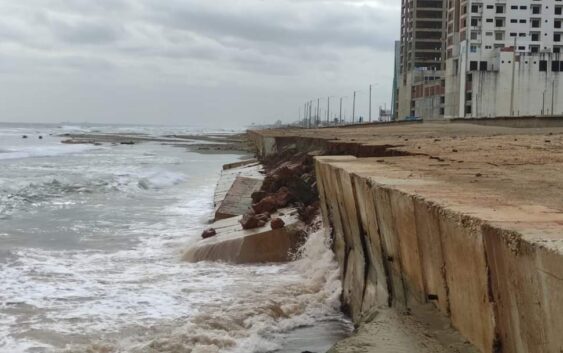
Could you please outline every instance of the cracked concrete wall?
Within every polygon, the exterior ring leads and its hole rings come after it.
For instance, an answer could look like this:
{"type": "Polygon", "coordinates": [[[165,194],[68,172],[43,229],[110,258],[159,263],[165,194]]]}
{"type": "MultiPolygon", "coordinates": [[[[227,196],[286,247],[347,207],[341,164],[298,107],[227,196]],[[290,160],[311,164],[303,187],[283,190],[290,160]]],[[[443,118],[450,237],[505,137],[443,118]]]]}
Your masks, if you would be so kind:
{"type": "Polygon", "coordinates": [[[432,302],[437,310],[447,316],[454,327],[483,353],[560,352],[563,347],[563,270],[563,257],[559,252],[548,250],[522,240],[522,236],[492,226],[481,218],[464,214],[462,207],[440,204],[416,194],[405,192],[396,186],[397,180],[390,181],[364,172],[367,168],[350,156],[325,156],[316,158],[317,183],[321,197],[321,207],[326,224],[330,225],[333,247],[340,265],[343,282],[342,302],[355,324],[360,325],[373,310],[381,306],[393,306],[405,311],[424,303],[432,302]]]}

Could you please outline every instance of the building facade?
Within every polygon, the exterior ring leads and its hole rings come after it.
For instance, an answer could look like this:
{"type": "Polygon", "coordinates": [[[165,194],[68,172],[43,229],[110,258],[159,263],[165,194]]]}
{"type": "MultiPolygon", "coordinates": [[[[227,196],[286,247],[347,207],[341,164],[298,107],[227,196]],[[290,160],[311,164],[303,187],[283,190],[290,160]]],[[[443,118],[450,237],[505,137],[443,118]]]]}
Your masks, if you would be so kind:
{"type": "Polygon", "coordinates": [[[479,117],[545,115],[563,114],[563,99],[557,99],[563,91],[559,88],[563,83],[563,77],[559,73],[563,71],[562,42],[563,2],[559,0],[467,0],[459,1],[449,0],[447,9],[445,117],[479,117]]]}
{"type": "MultiPolygon", "coordinates": [[[[563,99],[558,99],[563,93],[563,49],[563,0],[446,0],[443,9],[443,46],[442,65],[423,66],[424,62],[418,62],[413,58],[421,58],[420,53],[404,57],[401,50],[402,85],[399,90],[399,119],[409,115],[415,115],[427,119],[438,118],[544,115],[563,115],[563,99]]],[[[415,26],[412,37],[402,24],[401,48],[417,48],[416,44],[426,33],[418,33],[415,26]]],[[[421,4],[415,3],[411,22],[418,22],[416,9],[420,8],[421,4]]],[[[408,29],[409,9],[407,5],[405,20],[408,29]]]]}
{"type": "Polygon", "coordinates": [[[444,22],[446,0],[402,0],[401,15],[401,29],[399,73],[396,116],[400,119],[422,115],[423,110],[432,109],[431,102],[441,100],[439,96],[441,88],[436,90],[437,86],[443,87],[442,79],[445,61],[445,49],[443,45],[445,30],[445,20],[444,22]]]}

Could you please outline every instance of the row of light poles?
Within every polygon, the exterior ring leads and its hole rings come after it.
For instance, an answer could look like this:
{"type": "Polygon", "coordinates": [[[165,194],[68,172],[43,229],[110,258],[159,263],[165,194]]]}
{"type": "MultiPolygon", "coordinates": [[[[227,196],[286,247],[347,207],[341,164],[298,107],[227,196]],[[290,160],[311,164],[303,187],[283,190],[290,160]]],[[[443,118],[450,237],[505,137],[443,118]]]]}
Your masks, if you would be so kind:
{"type": "MultiPolygon", "coordinates": [[[[317,126],[321,124],[320,115],[320,104],[321,98],[315,98],[304,103],[303,112],[303,120],[301,117],[301,108],[299,108],[299,113],[300,119],[305,127],[317,126]],[[316,99],[316,107],[314,105],[316,99]],[[312,113],[316,110],[315,114],[312,113]]],[[[339,115],[338,119],[335,119],[335,123],[343,124],[343,99],[349,96],[341,96],[339,99],[339,115]]],[[[356,124],[356,94],[362,91],[355,90],[353,91],[352,114],[352,124],[356,124]]],[[[369,113],[368,122],[372,122],[372,88],[377,84],[369,84],[369,113]]],[[[330,102],[331,98],[336,98],[333,96],[327,96],[326,121],[326,125],[330,125],[330,102]]]]}

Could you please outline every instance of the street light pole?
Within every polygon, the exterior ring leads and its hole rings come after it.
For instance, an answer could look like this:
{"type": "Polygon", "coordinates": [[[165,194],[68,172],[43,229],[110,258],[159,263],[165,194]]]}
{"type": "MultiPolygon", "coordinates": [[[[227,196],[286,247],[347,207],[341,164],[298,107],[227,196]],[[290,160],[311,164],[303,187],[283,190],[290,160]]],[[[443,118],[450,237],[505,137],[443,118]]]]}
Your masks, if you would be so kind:
{"type": "Polygon", "coordinates": [[[327,115],[326,113],[327,119],[327,126],[329,125],[330,113],[330,97],[331,96],[327,97],[327,115]]]}
{"type": "Polygon", "coordinates": [[[320,98],[318,98],[317,101],[317,110],[315,120],[315,126],[317,126],[319,122],[320,114],[320,98]]]}
{"type": "Polygon", "coordinates": [[[343,97],[340,97],[340,105],[339,122],[341,123],[343,122],[342,117],[342,105],[343,97]]]}
{"type": "Polygon", "coordinates": [[[312,101],[310,101],[309,104],[309,116],[308,120],[309,124],[309,128],[313,127],[312,126],[312,101]]]}
{"type": "Polygon", "coordinates": [[[356,91],[354,91],[353,94],[353,103],[352,118],[352,122],[354,125],[355,121],[355,109],[356,95],[356,91]]]}
{"type": "Polygon", "coordinates": [[[372,118],[372,86],[370,83],[369,90],[369,121],[371,124],[372,118]]]}

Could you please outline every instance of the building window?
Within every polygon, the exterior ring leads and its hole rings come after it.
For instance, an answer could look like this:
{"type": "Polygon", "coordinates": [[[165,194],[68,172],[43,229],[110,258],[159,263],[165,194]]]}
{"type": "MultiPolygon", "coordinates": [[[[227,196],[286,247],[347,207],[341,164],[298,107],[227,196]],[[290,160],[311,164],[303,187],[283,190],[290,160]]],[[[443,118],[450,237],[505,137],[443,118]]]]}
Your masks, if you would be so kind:
{"type": "Polygon", "coordinates": [[[532,12],[532,14],[541,14],[541,5],[533,5],[531,6],[532,12]]]}
{"type": "Polygon", "coordinates": [[[503,18],[496,18],[495,21],[495,27],[504,27],[504,25],[505,19],[503,18]]]}
{"type": "Polygon", "coordinates": [[[518,50],[523,51],[527,50],[526,49],[526,47],[524,46],[520,46],[519,45],[518,50]]]}
{"type": "Polygon", "coordinates": [[[534,28],[540,28],[541,26],[541,20],[539,19],[533,19],[529,20],[531,21],[531,27],[534,28]]]}
{"type": "Polygon", "coordinates": [[[518,6],[516,5],[512,5],[511,8],[513,10],[517,10],[518,8],[518,6]]]}
{"type": "Polygon", "coordinates": [[[526,37],[526,33],[519,33],[519,37],[526,37]]]}
{"type": "Polygon", "coordinates": [[[495,32],[495,40],[504,40],[504,32],[495,32]]]}
{"type": "Polygon", "coordinates": [[[520,10],[526,10],[527,8],[527,6],[523,5],[525,6],[520,6],[520,10]]]}
{"type": "Polygon", "coordinates": [[[472,5],[471,8],[471,12],[474,13],[478,13],[479,11],[479,6],[477,5],[472,5]]]}
{"type": "Polygon", "coordinates": [[[470,35],[471,40],[477,40],[478,38],[478,34],[479,32],[472,31],[470,35]]]}
{"type": "Polygon", "coordinates": [[[503,5],[496,5],[496,10],[494,11],[498,14],[501,14],[505,13],[505,6],[503,5]]]}
{"type": "Polygon", "coordinates": [[[478,26],[478,18],[473,17],[472,19],[471,17],[471,26],[475,27],[478,26]]]}
{"type": "Polygon", "coordinates": [[[470,61],[470,71],[476,71],[478,68],[478,62],[476,61],[470,61]]]}
{"type": "Polygon", "coordinates": [[[492,23],[493,21],[493,19],[491,18],[489,18],[487,19],[486,20],[487,23],[492,23]]]}
{"type": "Polygon", "coordinates": [[[561,15],[562,13],[562,7],[558,6],[556,6],[555,9],[555,15],[561,15]]]}
{"type": "Polygon", "coordinates": [[[561,28],[561,20],[555,20],[554,23],[554,28],[561,28]]]}
{"type": "Polygon", "coordinates": [[[520,18],[519,23],[525,23],[523,24],[527,23],[527,20],[525,19],[521,19],[520,18]]]}
{"type": "Polygon", "coordinates": [[[493,9],[494,7],[494,5],[487,5],[486,8],[489,9],[493,9]]]}
{"type": "Polygon", "coordinates": [[[533,53],[538,53],[539,51],[539,46],[530,46],[530,52],[533,53]]]}
{"type": "Polygon", "coordinates": [[[540,60],[539,63],[539,71],[543,71],[546,72],[547,70],[547,61],[545,60],[540,60]]]}
{"type": "Polygon", "coordinates": [[[531,41],[536,42],[540,40],[540,33],[534,32],[536,33],[532,33],[530,34],[531,38],[531,41]]]}
{"type": "Polygon", "coordinates": [[[487,71],[487,61],[480,61],[479,64],[479,70],[482,71],[487,71]]]}
{"type": "Polygon", "coordinates": [[[517,33],[513,32],[511,32],[510,35],[510,37],[516,37],[517,35],[517,33]]]}
{"type": "Polygon", "coordinates": [[[476,53],[477,51],[477,46],[473,45],[471,45],[470,48],[470,52],[472,53],[476,53]]]}
{"type": "Polygon", "coordinates": [[[472,110],[471,107],[472,109],[471,105],[466,105],[465,109],[465,113],[467,114],[471,114],[472,110]]]}
{"type": "Polygon", "coordinates": [[[560,42],[561,40],[561,34],[559,33],[554,33],[553,37],[553,41],[556,42],[560,42]]]}
{"type": "Polygon", "coordinates": [[[560,66],[559,61],[552,61],[552,66],[551,68],[553,72],[559,72],[560,70],[560,66]]]}

